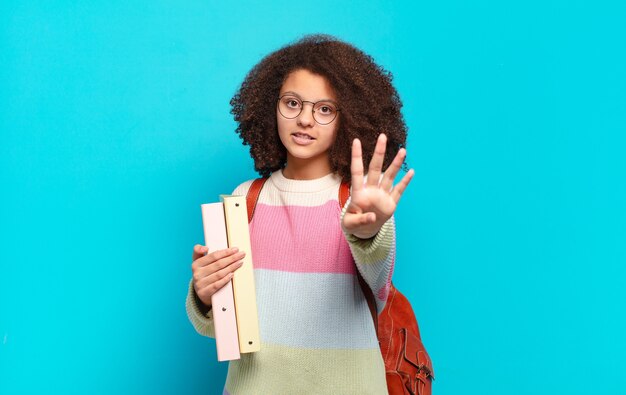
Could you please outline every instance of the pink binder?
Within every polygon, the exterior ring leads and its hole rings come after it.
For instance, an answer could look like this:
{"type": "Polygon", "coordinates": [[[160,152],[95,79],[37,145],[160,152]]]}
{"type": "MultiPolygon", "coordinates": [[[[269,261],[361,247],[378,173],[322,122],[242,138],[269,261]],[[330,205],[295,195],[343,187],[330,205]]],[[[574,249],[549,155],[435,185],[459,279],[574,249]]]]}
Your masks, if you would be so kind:
{"type": "MultiPolygon", "coordinates": [[[[223,361],[240,359],[240,353],[232,281],[232,280],[213,295],[211,300],[213,313],[218,361],[223,361]]],[[[228,248],[226,228],[223,203],[201,204],[202,217],[205,239],[205,243],[210,252],[228,248]]]]}

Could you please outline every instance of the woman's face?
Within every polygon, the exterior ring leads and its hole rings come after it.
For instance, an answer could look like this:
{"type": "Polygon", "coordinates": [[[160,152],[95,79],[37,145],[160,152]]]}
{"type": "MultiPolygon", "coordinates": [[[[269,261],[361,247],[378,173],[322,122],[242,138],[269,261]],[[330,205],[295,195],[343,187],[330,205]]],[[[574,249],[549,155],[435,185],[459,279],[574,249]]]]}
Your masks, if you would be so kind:
{"type": "Polygon", "coordinates": [[[333,117],[333,110],[337,108],[335,93],[330,84],[324,77],[301,68],[289,74],[282,86],[279,97],[285,97],[277,107],[276,112],[279,137],[287,152],[287,167],[295,166],[315,167],[315,173],[328,174],[331,170],[328,150],[334,144],[339,122],[336,112],[333,117]],[[321,102],[316,105],[316,120],[313,115],[311,102],[321,102]],[[317,121],[323,122],[334,119],[329,124],[321,124],[317,121]],[[300,105],[302,109],[299,115],[295,115],[300,105]],[[296,117],[290,119],[284,115],[296,117]],[[278,110],[281,105],[284,111],[278,110]]]}

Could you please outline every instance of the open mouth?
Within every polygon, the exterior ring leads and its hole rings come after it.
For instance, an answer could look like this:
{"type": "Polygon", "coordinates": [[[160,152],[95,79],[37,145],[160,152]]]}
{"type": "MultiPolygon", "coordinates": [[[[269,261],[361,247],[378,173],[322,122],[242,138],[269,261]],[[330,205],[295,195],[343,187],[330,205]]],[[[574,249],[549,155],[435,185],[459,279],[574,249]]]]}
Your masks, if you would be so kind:
{"type": "Polygon", "coordinates": [[[302,133],[298,132],[296,133],[292,133],[293,136],[299,138],[309,140],[315,140],[314,138],[309,135],[305,133],[302,133]]]}

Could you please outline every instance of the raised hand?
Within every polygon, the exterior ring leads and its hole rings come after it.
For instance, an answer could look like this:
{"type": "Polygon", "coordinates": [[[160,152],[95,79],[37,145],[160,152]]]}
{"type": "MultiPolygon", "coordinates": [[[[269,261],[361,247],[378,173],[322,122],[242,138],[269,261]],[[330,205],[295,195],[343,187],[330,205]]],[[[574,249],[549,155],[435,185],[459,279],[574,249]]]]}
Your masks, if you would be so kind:
{"type": "Polygon", "coordinates": [[[406,157],[406,150],[401,148],[383,176],[381,177],[387,139],[382,133],[378,138],[372,158],[370,162],[366,182],[364,178],[364,170],[361,144],[359,140],[355,139],[352,144],[351,171],[352,184],[351,201],[343,218],[342,226],[347,232],[359,238],[364,239],[370,238],[376,235],[386,221],[392,216],[403,193],[414,175],[413,169],[408,171],[398,184],[393,187],[393,181],[406,157]]]}

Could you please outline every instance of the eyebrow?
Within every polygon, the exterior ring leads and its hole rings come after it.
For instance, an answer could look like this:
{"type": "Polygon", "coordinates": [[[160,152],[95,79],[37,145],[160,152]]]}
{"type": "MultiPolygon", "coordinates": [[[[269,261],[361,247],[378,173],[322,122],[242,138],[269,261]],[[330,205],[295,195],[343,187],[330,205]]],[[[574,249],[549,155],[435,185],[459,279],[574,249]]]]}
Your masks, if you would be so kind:
{"type": "MultiPolygon", "coordinates": [[[[295,92],[291,91],[287,91],[279,95],[282,96],[287,94],[291,94],[297,97],[301,100],[303,100],[302,97],[302,96],[295,92]]],[[[319,102],[331,102],[337,104],[336,100],[325,98],[323,99],[322,99],[315,101],[316,103],[319,102]]]]}

